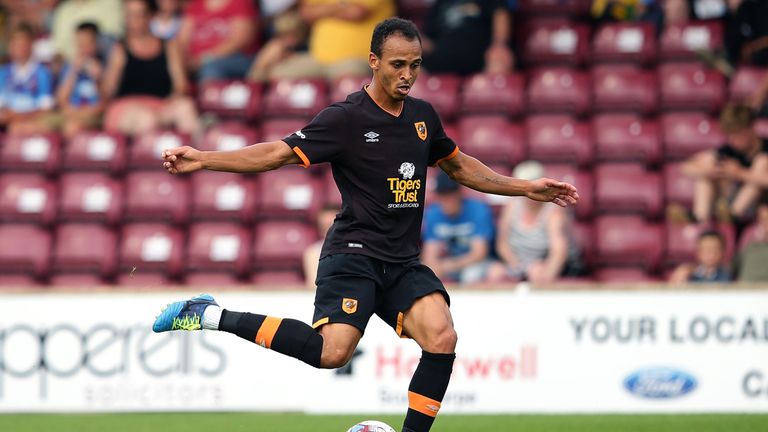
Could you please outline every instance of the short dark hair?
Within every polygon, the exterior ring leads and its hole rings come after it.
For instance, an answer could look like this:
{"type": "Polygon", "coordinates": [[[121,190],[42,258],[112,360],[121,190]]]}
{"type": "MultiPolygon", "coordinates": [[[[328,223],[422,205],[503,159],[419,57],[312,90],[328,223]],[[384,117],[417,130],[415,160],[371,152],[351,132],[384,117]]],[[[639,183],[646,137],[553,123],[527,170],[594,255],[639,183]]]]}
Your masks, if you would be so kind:
{"type": "Polygon", "coordinates": [[[23,21],[13,27],[10,33],[11,35],[20,34],[24,35],[30,39],[34,39],[36,35],[33,26],[29,22],[23,21]]]}
{"type": "Polygon", "coordinates": [[[706,229],[699,234],[698,239],[699,242],[706,238],[715,238],[720,242],[721,247],[725,247],[725,239],[722,233],[715,229],[706,229]]]}
{"type": "Polygon", "coordinates": [[[743,130],[752,128],[756,120],[756,113],[751,107],[743,103],[729,103],[722,109],[720,117],[720,125],[722,130],[727,133],[739,132],[743,130]]]}
{"type": "Polygon", "coordinates": [[[412,21],[396,17],[392,17],[378,23],[373,32],[371,43],[371,51],[378,57],[382,57],[382,47],[387,38],[394,35],[399,35],[410,41],[417,39],[421,44],[421,38],[417,27],[412,21]]]}
{"type": "MultiPolygon", "coordinates": [[[[157,2],[154,0],[138,0],[140,1],[145,5],[148,11],[151,15],[153,15],[157,13],[159,9],[157,2]]],[[[123,0],[126,1],[131,1],[129,0],[123,0]]]]}
{"type": "Polygon", "coordinates": [[[76,30],[78,32],[89,32],[96,36],[100,35],[99,34],[99,29],[97,24],[93,22],[89,21],[85,21],[87,22],[81,22],[81,23],[77,25],[76,30]]]}

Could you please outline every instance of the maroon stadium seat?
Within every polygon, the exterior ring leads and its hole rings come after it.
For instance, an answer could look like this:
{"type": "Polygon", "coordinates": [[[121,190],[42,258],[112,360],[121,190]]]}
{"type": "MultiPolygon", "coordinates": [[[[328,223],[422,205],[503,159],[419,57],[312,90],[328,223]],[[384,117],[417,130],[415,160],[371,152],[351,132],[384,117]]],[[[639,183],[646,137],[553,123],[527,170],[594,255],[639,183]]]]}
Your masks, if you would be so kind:
{"type": "Polygon", "coordinates": [[[584,15],[588,13],[590,9],[591,1],[587,0],[520,0],[518,4],[521,11],[527,14],[565,15],[572,16],[584,15]]]}
{"type": "Polygon", "coordinates": [[[189,216],[189,185],[185,178],[169,174],[163,170],[159,169],[155,171],[138,171],[129,173],[126,177],[124,186],[126,194],[125,203],[125,217],[132,220],[171,220],[176,223],[184,223],[189,216]]]}
{"type": "Polygon", "coordinates": [[[311,175],[308,170],[298,167],[286,167],[279,170],[262,173],[257,176],[256,186],[258,199],[257,208],[260,216],[270,218],[282,218],[287,217],[303,219],[307,221],[313,221],[316,214],[325,199],[325,195],[320,180],[311,175]]]}
{"type": "Polygon", "coordinates": [[[573,208],[576,215],[579,219],[588,219],[593,215],[594,209],[594,182],[592,172],[587,170],[579,170],[575,165],[561,164],[547,164],[544,169],[544,175],[549,178],[569,183],[573,185],[577,188],[579,195],[579,204],[573,208]]]}
{"type": "Polygon", "coordinates": [[[665,227],[666,237],[666,246],[665,265],[672,266],[696,261],[696,246],[699,235],[703,232],[712,229],[717,231],[722,234],[725,241],[725,250],[724,261],[729,263],[733,256],[735,248],[735,232],[732,226],[724,223],[712,226],[693,224],[676,224],[667,222],[665,227]]]}
{"type": "Polygon", "coordinates": [[[221,123],[209,129],[206,133],[203,141],[200,147],[201,150],[214,151],[227,151],[236,150],[259,142],[259,137],[257,131],[247,126],[243,123],[233,122],[221,123]]]}
{"type": "Polygon", "coordinates": [[[56,185],[41,175],[26,173],[6,174],[0,175],[0,222],[15,221],[48,224],[52,223],[56,215],[57,201],[56,185]]]}
{"type": "Polygon", "coordinates": [[[188,136],[171,131],[159,131],[144,134],[135,138],[132,144],[129,148],[129,168],[134,169],[143,168],[162,169],[162,161],[161,157],[162,151],[170,148],[182,146],[191,144],[188,136]]]}
{"type": "Polygon", "coordinates": [[[32,171],[40,173],[44,172],[49,174],[54,173],[59,169],[61,158],[61,145],[60,138],[54,134],[20,134],[12,135],[8,134],[3,137],[3,142],[0,148],[0,170],[4,171],[11,170],[19,170],[32,171]]]}
{"type": "Polygon", "coordinates": [[[525,77],[520,74],[502,74],[492,75],[480,73],[467,78],[464,82],[461,94],[461,112],[466,113],[502,114],[516,116],[523,112],[525,100],[525,77]]]}
{"type": "Polygon", "coordinates": [[[451,121],[455,116],[458,110],[460,101],[460,89],[462,81],[458,76],[450,75],[429,75],[423,73],[413,87],[410,93],[411,96],[429,101],[440,116],[443,122],[451,121]]]}
{"type": "Polygon", "coordinates": [[[259,116],[262,106],[262,89],[261,84],[236,80],[234,81],[209,81],[202,84],[197,93],[199,105],[202,111],[212,112],[229,117],[236,117],[248,119],[253,119],[259,116]]]}
{"type": "Polygon", "coordinates": [[[59,181],[60,187],[60,212],[59,219],[67,221],[91,221],[106,222],[112,224],[118,223],[122,217],[123,209],[123,184],[104,173],[70,173],[62,175],[59,181]]]}
{"type": "Polygon", "coordinates": [[[114,273],[117,263],[117,238],[115,233],[103,225],[93,224],[64,224],[56,226],[55,235],[55,245],[53,253],[53,264],[52,269],[57,272],[71,273],[76,272],[92,272],[104,277],[110,276],[114,273]]]}
{"type": "Polygon", "coordinates": [[[663,252],[663,239],[661,227],[655,224],[649,223],[639,216],[602,216],[597,218],[595,224],[596,260],[598,265],[626,265],[643,266],[646,270],[653,271],[658,268],[663,252]]]}
{"type": "Polygon", "coordinates": [[[663,205],[661,178],[659,174],[647,171],[643,165],[630,163],[605,163],[597,166],[595,170],[595,194],[597,210],[602,213],[632,212],[644,214],[648,217],[656,217],[660,215],[663,205]]]}
{"type": "Polygon", "coordinates": [[[595,33],[592,43],[592,60],[598,62],[626,62],[642,64],[650,64],[656,59],[657,51],[655,30],[652,24],[648,22],[625,22],[623,23],[611,23],[603,24],[595,33]]]}
{"type": "Polygon", "coordinates": [[[166,277],[177,275],[181,271],[184,257],[184,235],[182,231],[167,224],[156,223],[138,224],[128,224],[123,226],[120,248],[119,265],[122,275],[127,272],[129,277],[131,273],[158,272],[165,273],[166,277]]]}
{"type": "Polygon", "coordinates": [[[594,104],[594,109],[601,111],[632,111],[646,114],[656,112],[658,105],[658,86],[655,74],[631,65],[603,65],[592,68],[592,76],[594,104]]]}
{"type": "Polygon", "coordinates": [[[459,136],[457,141],[460,145],[461,151],[488,163],[515,164],[525,159],[527,151],[523,129],[519,124],[509,123],[505,117],[497,115],[493,116],[487,115],[485,116],[463,116],[459,122],[459,136]]]}
{"type": "Polygon", "coordinates": [[[618,284],[625,283],[647,283],[660,282],[659,278],[649,274],[641,268],[633,267],[604,267],[594,271],[594,277],[598,282],[618,284]]]}
{"type": "Polygon", "coordinates": [[[281,140],[306,126],[308,122],[303,119],[281,118],[283,119],[274,119],[266,120],[262,123],[261,136],[262,141],[269,142],[281,140]]]}
{"type": "Polygon", "coordinates": [[[344,76],[333,82],[331,87],[330,102],[340,102],[345,101],[348,95],[361,90],[366,85],[372,82],[372,76],[344,76]]]}
{"type": "Polygon", "coordinates": [[[63,170],[100,170],[109,171],[113,173],[121,173],[126,163],[126,138],[121,134],[98,131],[84,131],[77,134],[68,141],[63,150],[63,170]]]}
{"type": "Polygon", "coordinates": [[[243,284],[234,273],[224,272],[195,272],[186,274],[184,280],[184,284],[189,286],[204,287],[208,287],[218,289],[229,286],[241,285],[243,284]]]}
{"type": "Polygon", "coordinates": [[[531,72],[527,90],[527,109],[533,111],[544,112],[586,114],[591,108],[591,79],[588,74],[564,67],[542,68],[536,69],[531,72]]]}
{"type": "Polygon", "coordinates": [[[583,166],[591,164],[594,157],[594,145],[591,127],[590,123],[577,121],[574,117],[563,115],[536,115],[526,118],[526,130],[529,153],[529,158],[543,162],[576,163],[583,166]]]}
{"type": "Polygon", "coordinates": [[[682,163],[666,163],[663,168],[665,198],[667,203],[678,203],[688,208],[692,207],[695,183],[694,179],[682,173],[682,163]]]}
{"type": "Polygon", "coordinates": [[[716,148],[725,143],[725,137],[719,126],[718,120],[703,113],[669,113],[661,116],[661,126],[666,158],[671,159],[686,158],[700,151],[716,148]]]}
{"type": "Polygon", "coordinates": [[[523,58],[526,64],[536,65],[547,64],[558,64],[581,65],[589,59],[589,27],[581,24],[563,23],[551,23],[545,22],[531,27],[524,42],[523,53],[523,58]]]}
{"type": "Polygon", "coordinates": [[[262,286],[255,288],[259,289],[280,290],[280,289],[293,290],[299,287],[304,287],[305,281],[300,271],[270,271],[268,270],[256,272],[251,279],[251,283],[262,286]]]}
{"type": "Polygon", "coordinates": [[[756,90],[768,79],[768,68],[761,68],[750,66],[741,66],[736,71],[730,82],[729,92],[731,100],[736,101],[749,102],[754,95],[756,90]]]}
{"type": "Polygon", "coordinates": [[[102,278],[94,274],[69,273],[65,274],[56,274],[51,276],[49,280],[49,285],[57,287],[63,287],[69,289],[93,288],[108,285],[102,278]]]}
{"type": "Polygon", "coordinates": [[[334,180],[332,170],[326,170],[322,177],[322,188],[325,192],[325,196],[324,205],[333,205],[341,208],[342,203],[342,199],[341,194],[334,180]]]}
{"type": "Polygon", "coordinates": [[[210,171],[200,171],[191,175],[192,203],[192,217],[196,219],[217,220],[238,220],[244,222],[253,220],[256,205],[255,184],[251,178],[242,174],[210,171]]]}
{"type": "Polygon", "coordinates": [[[116,279],[116,284],[122,286],[137,288],[161,288],[165,289],[169,286],[178,285],[176,282],[164,274],[161,273],[145,272],[138,270],[131,272],[131,267],[122,272],[116,279]]]}
{"type": "Polygon", "coordinates": [[[50,261],[52,242],[51,235],[43,228],[28,224],[0,224],[0,273],[6,275],[16,273],[24,273],[42,277],[48,274],[50,261]]]}
{"type": "Polygon", "coordinates": [[[191,225],[189,229],[186,266],[186,271],[231,271],[244,276],[248,271],[250,262],[251,237],[249,230],[238,224],[202,222],[191,225]]]}
{"type": "Polygon", "coordinates": [[[327,104],[327,85],[325,81],[321,80],[299,79],[280,79],[270,83],[265,99],[265,109],[262,115],[270,117],[290,116],[306,118],[316,116],[327,104]]]}
{"type": "Polygon", "coordinates": [[[33,277],[29,275],[23,274],[0,274],[0,290],[4,289],[15,288],[22,288],[27,289],[43,285],[33,277]]]}
{"type": "Polygon", "coordinates": [[[718,112],[726,98],[725,78],[721,74],[698,63],[669,63],[661,65],[658,69],[662,109],[668,110],[702,110],[710,112],[718,112]]]}
{"type": "Polygon", "coordinates": [[[662,150],[660,133],[658,123],[654,120],[646,120],[635,114],[605,114],[592,117],[593,130],[595,135],[596,155],[600,161],[642,161],[648,164],[655,164],[660,160],[662,150]]]}
{"type": "Polygon", "coordinates": [[[270,221],[257,224],[254,232],[253,263],[257,269],[262,270],[290,269],[299,271],[302,267],[302,259],[304,250],[319,238],[313,225],[294,221],[270,221]]]}
{"type": "Polygon", "coordinates": [[[659,41],[660,47],[660,55],[662,59],[677,61],[685,59],[696,59],[696,51],[704,49],[712,51],[716,51],[721,49],[723,45],[723,30],[721,22],[711,21],[694,21],[684,24],[672,24],[664,27],[659,41]]]}
{"type": "Polygon", "coordinates": [[[572,223],[571,234],[573,239],[578,246],[587,269],[590,269],[595,261],[596,252],[594,227],[592,224],[580,222],[572,223]]]}

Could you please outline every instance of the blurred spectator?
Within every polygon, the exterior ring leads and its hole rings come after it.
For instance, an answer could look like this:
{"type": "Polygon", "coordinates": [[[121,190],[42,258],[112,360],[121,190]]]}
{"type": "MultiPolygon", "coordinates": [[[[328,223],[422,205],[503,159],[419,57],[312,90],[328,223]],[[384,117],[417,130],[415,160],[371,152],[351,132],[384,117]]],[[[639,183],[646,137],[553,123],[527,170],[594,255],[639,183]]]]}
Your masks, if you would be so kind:
{"type": "Polygon", "coordinates": [[[699,223],[711,222],[713,211],[717,205],[718,219],[725,220],[735,219],[741,221],[748,219],[763,189],[768,187],[768,141],[762,140],[754,129],[755,115],[750,106],[729,103],[722,111],[720,120],[721,128],[727,136],[727,143],[717,149],[699,152],[683,164],[683,173],[696,179],[693,214],[699,223]]]}
{"type": "Polygon", "coordinates": [[[328,231],[333,224],[336,217],[340,210],[337,205],[329,205],[321,209],[317,216],[316,222],[316,226],[320,239],[305,250],[303,256],[303,265],[305,281],[308,288],[315,288],[315,282],[317,274],[317,270],[323,244],[328,231]]]}
{"type": "Polygon", "coordinates": [[[172,39],[176,36],[180,29],[182,20],[182,9],[181,0],[157,0],[158,10],[152,19],[150,26],[152,34],[164,41],[172,39]]]}
{"type": "Polygon", "coordinates": [[[299,10],[304,21],[310,24],[309,53],[295,53],[276,65],[269,74],[270,78],[315,78],[320,77],[335,79],[345,75],[362,76],[369,76],[368,55],[370,51],[370,37],[377,23],[395,14],[395,0],[301,0],[299,10]]]}
{"type": "Polygon", "coordinates": [[[725,45],[728,58],[732,65],[737,65],[741,63],[751,64],[759,66],[768,66],[768,0],[729,0],[729,13],[726,19],[725,38],[725,45]]]}
{"type": "Polygon", "coordinates": [[[178,130],[185,133],[195,135],[199,133],[199,124],[194,103],[190,98],[185,96],[188,87],[180,51],[174,40],[164,42],[151,34],[149,23],[153,13],[151,0],[125,0],[126,32],[125,39],[113,48],[106,71],[103,84],[103,94],[107,100],[117,97],[115,101],[109,103],[104,121],[106,129],[132,135],[145,133],[162,126],[173,126],[178,130]]]}
{"type": "Polygon", "coordinates": [[[679,25],[687,23],[691,20],[691,12],[688,0],[662,0],[663,21],[665,26],[674,25],[679,25]]]}
{"type": "Polygon", "coordinates": [[[432,204],[426,209],[424,219],[422,261],[442,279],[468,284],[483,281],[490,266],[489,253],[493,236],[493,221],[490,207],[479,200],[463,197],[459,185],[441,170],[436,181],[436,203],[432,204]]]}
{"type": "Polygon", "coordinates": [[[510,13],[504,0],[437,0],[428,12],[424,43],[424,68],[431,73],[452,73],[467,75],[483,71],[490,73],[508,73],[513,69],[514,57],[510,47],[512,30],[510,13]]]}
{"type": "Polygon", "coordinates": [[[762,205],[758,210],[757,222],[752,237],[745,247],[741,250],[736,259],[734,268],[738,276],[738,281],[759,282],[768,282],[768,253],[768,205],[762,205]]]}
{"type": "Polygon", "coordinates": [[[752,99],[751,104],[752,108],[756,110],[759,113],[765,113],[766,107],[768,100],[768,77],[767,75],[762,84],[756,91],[752,99]]]}
{"type": "MultiPolygon", "coordinates": [[[[637,21],[645,19],[657,8],[656,4],[656,0],[594,0],[592,3],[591,13],[594,18],[600,21],[637,21]]],[[[678,8],[682,6],[676,3],[673,7],[678,8]]],[[[686,2],[685,8],[689,9],[686,2]]]]}
{"type": "Polygon", "coordinates": [[[719,19],[725,16],[727,12],[727,4],[726,0],[692,0],[692,7],[695,18],[699,20],[719,19]]]}
{"type": "Polygon", "coordinates": [[[9,42],[9,50],[10,64],[0,67],[0,124],[6,126],[8,131],[12,133],[34,133],[45,129],[41,120],[54,106],[52,74],[48,68],[32,59],[32,47],[34,36],[32,27],[22,22],[11,31],[9,42]]]}
{"type": "Polygon", "coordinates": [[[58,0],[1,0],[0,5],[6,10],[8,19],[6,28],[13,28],[22,23],[26,23],[31,26],[34,34],[39,34],[44,35],[49,33],[51,28],[52,14],[58,0]]]}
{"type": "Polygon", "coordinates": [[[243,78],[249,69],[254,55],[257,51],[258,15],[253,2],[249,0],[191,0],[185,10],[181,29],[178,36],[184,55],[188,69],[196,74],[198,81],[243,78]]]}
{"type": "Polygon", "coordinates": [[[688,263],[682,264],[675,269],[670,278],[670,283],[681,285],[689,282],[698,283],[726,283],[732,280],[731,274],[724,262],[725,250],[725,241],[721,233],[715,230],[708,230],[701,233],[698,238],[696,248],[696,263],[688,263]]]}
{"type": "Polygon", "coordinates": [[[274,35],[262,48],[258,54],[248,74],[249,79],[257,81],[264,81],[269,79],[273,68],[278,64],[303,49],[306,50],[306,41],[308,28],[299,15],[298,11],[292,10],[283,13],[276,17],[273,25],[274,31],[274,35]]]}
{"type": "Polygon", "coordinates": [[[278,16],[287,11],[298,3],[298,0],[260,0],[259,3],[260,5],[259,9],[260,13],[263,18],[271,19],[273,17],[278,16]]]}
{"type": "Polygon", "coordinates": [[[107,54],[112,41],[122,36],[124,19],[123,10],[123,1],[119,0],[65,0],[54,10],[52,29],[53,44],[56,51],[69,61],[74,60],[76,45],[74,39],[77,26],[83,22],[93,22],[98,26],[101,35],[100,46],[103,55],[107,54]]]}
{"type": "MultiPolygon", "coordinates": [[[[569,237],[570,227],[569,218],[564,208],[531,200],[510,199],[502,211],[498,225],[498,233],[496,239],[496,250],[502,261],[493,266],[489,275],[489,281],[497,282],[507,279],[526,279],[535,284],[544,284],[554,282],[559,276],[577,276],[581,274],[583,266],[577,244],[569,237]]],[[[529,180],[537,179],[544,176],[544,170],[541,164],[535,161],[527,161],[517,165],[512,177],[529,180]]]]}

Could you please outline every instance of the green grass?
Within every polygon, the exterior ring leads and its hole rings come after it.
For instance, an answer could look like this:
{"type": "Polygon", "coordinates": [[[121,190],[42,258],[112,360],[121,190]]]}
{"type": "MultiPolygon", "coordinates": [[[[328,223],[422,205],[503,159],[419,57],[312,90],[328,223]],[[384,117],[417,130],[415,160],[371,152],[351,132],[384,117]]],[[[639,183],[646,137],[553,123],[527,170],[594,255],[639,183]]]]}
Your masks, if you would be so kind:
{"type": "MultiPolygon", "coordinates": [[[[318,432],[345,432],[347,428],[358,421],[371,418],[387,422],[397,428],[401,425],[402,417],[398,416],[365,415],[347,416],[315,416],[295,414],[217,413],[197,413],[191,414],[164,413],[160,414],[124,414],[48,415],[26,414],[0,415],[0,431],[7,432],[318,432]]],[[[440,415],[432,430],[436,432],[666,432],[762,432],[768,430],[768,415],[749,415],[745,414],[727,415],[708,414],[704,415],[494,415],[484,416],[440,415]]]]}

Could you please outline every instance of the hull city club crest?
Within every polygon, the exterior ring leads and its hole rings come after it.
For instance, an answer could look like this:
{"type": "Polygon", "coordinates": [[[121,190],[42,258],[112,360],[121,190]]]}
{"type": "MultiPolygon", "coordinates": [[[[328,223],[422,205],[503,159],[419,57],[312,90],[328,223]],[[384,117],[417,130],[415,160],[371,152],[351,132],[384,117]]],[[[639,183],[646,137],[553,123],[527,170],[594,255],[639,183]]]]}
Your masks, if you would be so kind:
{"type": "Polygon", "coordinates": [[[356,312],[358,303],[358,301],[354,299],[348,298],[344,298],[342,301],[342,308],[344,312],[348,314],[352,314],[356,312]]]}
{"type": "Polygon", "coordinates": [[[421,121],[422,122],[418,122],[414,123],[417,133],[419,137],[422,141],[425,141],[427,137],[427,130],[425,122],[421,121]]]}

